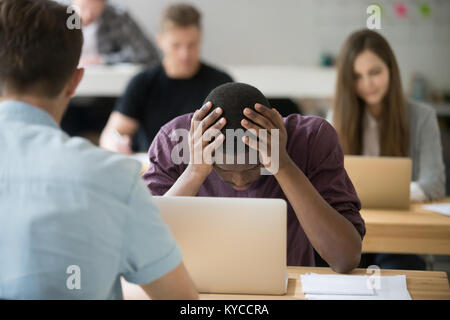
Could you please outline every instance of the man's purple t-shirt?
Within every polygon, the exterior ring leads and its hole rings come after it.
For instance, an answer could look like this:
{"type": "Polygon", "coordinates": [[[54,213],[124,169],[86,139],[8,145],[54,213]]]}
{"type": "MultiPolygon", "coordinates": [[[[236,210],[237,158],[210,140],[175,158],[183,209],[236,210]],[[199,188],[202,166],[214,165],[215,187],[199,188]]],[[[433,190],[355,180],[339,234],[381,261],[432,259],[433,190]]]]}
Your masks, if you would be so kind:
{"type": "MultiPolygon", "coordinates": [[[[333,127],[324,119],[311,116],[302,116],[297,114],[283,118],[288,135],[287,150],[289,155],[310,181],[325,200],[336,210],[352,223],[363,239],[365,232],[365,224],[359,212],[361,205],[354,188],[343,166],[343,153],[339,144],[337,135],[333,127]]],[[[219,197],[268,198],[279,198],[284,199],[288,202],[287,225],[287,266],[315,266],[313,248],[304,231],[293,209],[274,176],[262,176],[245,191],[237,191],[228,184],[222,181],[218,174],[213,170],[199,190],[198,196],[219,197]]],[[[176,118],[162,127],[149,148],[150,169],[143,176],[146,183],[153,195],[163,195],[170,189],[186,168],[187,164],[175,165],[171,159],[172,148],[180,142],[172,140],[172,132],[176,129],[184,129],[189,130],[192,116],[194,114],[186,114],[176,118]]]]}

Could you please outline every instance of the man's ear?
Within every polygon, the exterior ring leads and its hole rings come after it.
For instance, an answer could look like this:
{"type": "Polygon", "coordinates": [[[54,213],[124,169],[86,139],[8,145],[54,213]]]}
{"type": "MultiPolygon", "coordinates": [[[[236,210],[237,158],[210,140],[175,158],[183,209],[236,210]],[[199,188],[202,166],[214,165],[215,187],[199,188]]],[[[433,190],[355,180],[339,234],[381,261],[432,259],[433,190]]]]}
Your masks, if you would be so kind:
{"type": "Polygon", "coordinates": [[[85,69],[83,68],[77,68],[69,80],[66,91],[66,97],[70,98],[73,97],[79,84],[83,78],[85,69]]]}

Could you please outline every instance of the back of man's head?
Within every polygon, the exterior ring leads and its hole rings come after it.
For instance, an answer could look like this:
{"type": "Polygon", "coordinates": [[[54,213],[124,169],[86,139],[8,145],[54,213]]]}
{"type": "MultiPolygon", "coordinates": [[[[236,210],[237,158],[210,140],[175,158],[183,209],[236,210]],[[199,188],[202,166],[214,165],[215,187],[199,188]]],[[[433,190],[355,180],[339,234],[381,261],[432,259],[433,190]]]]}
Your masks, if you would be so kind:
{"type": "Polygon", "coordinates": [[[10,93],[19,94],[26,94],[52,98],[60,94],[78,65],[83,41],[81,29],[69,29],[67,21],[74,12],[70,13],[65,6],[50,0],[0,0],[0,96],[10,93]]]}

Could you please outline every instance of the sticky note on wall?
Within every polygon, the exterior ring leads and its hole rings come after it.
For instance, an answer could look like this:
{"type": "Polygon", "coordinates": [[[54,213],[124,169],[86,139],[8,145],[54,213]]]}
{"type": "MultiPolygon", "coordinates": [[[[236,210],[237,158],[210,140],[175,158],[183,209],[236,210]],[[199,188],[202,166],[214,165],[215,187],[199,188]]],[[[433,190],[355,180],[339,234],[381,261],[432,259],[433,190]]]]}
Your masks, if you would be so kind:
{"type": "Polygon", "coordinates": [[[421,3],[420,5],[419,3],[418,9],[419,13],[422,17],[427,18],[431,16],[431,6],[427,3],[421,3]]]}
{"type": "Polygon", "coordinates": [[[394,4],[394,12],[396,17],[399,18],[406,18],[408,15],[408,9],[407,5],[403,2],[398,2],[394,4]]]}

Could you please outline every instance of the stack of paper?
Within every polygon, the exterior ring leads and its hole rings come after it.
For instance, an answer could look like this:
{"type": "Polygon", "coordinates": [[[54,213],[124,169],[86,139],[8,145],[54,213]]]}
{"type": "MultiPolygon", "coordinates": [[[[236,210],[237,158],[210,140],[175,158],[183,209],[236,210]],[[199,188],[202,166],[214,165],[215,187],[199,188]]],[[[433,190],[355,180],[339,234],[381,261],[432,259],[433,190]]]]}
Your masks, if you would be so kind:
{"type": "Polygon", "coordinates": [[[325,275],[311,273],[300,276],[303,291],[307,300],[412,300],[407,288],[405,275],[391,276],[378,276],[378,278],[374,278],[375,276],[332,275],[325,275]]]}

